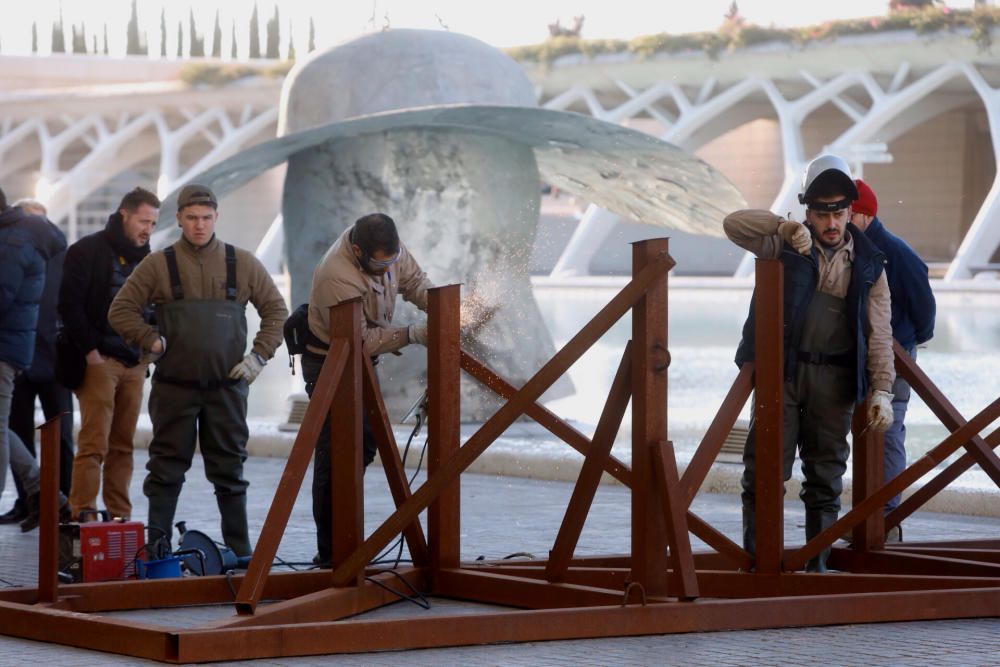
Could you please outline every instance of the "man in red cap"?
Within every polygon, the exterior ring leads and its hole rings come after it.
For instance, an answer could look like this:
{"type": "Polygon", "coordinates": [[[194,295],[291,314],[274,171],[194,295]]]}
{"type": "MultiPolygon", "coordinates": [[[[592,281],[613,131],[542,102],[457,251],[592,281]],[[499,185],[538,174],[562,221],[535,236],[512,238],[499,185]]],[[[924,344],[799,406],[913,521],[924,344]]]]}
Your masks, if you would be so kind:
{"type": "MultiPolygon", "coordinates": [[[[886,255],[885,271],[891,295],[891,324],[893,337],[916,359],[916,347],[925,343],[933,337],[936,309],[935,299],[929,283],[927,266],[905,241],[888,231],[877,216],[878,205],[875,192],[859,178],[856,182],[859,197],[852,203],[852,223],[886,255]]],[[[892,390],[893,423],[884,436],[885,447],[884,465],[885,481],[893,479],[906,468],[904,420],[910,395],[910,387],[904,379],[897,375],[892,390]]],[[[896,526],[889,530],[887,537],[890,541],[900,541],[901,530],[896,526]]],[[[897,495],[885,504],[886,514],[897,506],[901,498],[897,495]]]]}

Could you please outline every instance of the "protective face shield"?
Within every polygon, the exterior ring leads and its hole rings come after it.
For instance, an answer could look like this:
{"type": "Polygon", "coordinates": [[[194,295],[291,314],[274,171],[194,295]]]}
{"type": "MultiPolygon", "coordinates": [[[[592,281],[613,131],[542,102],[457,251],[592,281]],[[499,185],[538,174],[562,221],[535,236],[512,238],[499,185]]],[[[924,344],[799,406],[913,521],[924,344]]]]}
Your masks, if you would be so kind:
{"type": "Polygon", "coordinates": [[[847,163],[840,157],[828,154],[819,156],[808,165],[803,178],[803,191],[798,196],[799,202],[812,210],[823,211],[837,211],[849,207],[858,197],[858,190],[847,163]],[[817,196],[827,198],[831,193],[843,195],[843,199],[825,202],[816,201],[817,196]]]}

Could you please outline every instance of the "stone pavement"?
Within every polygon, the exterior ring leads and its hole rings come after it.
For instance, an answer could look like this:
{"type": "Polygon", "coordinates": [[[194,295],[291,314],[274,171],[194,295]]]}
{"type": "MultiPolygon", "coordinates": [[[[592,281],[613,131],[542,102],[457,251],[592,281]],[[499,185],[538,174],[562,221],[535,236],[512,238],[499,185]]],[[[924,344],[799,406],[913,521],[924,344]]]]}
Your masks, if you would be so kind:
{"type": "MultiPolygon", "coordinates": [[[[819,663],[841,665],[1000,665],[1000,619],[969,620],[901,623],[544,642],[271,660],[227,664],[280,665],[536,665],[806,665],[819,663]]],[[[469,474],[462,478],[463,558],[498,558],[517,553],[545,555],[552,543],[573,486],[567,483],[469,474]]],[[[600,486],[577,553],[620,553],[628,550],[628,491],[619,486],[600,486]]],[[[0,666],[46,663],[69,666],[144,664],[142,660],[0,636],[0,666]]],[[[963,538],[996,536],[1000,519],[923,513],[905,523],[905,538],[915,540],[944,537],[963,538]]],[[[36,578],[37,532],[22,536],[16,526],[0,526],[0,584],[33,584],[36,578]]],[[[217,510],[199,458],[189,473],[176,518],[194,528],[219,536],[217,510]]],[[[247,461],[252,534],[259,531],[284,464],[280,459],[252,457],[247,461]]],[[[315,551],[307,477],[278,554],[291,563],[308,561],[315,551]]],[[[740,529],[739,499],[733,495],[701,494],[692,509],[735,539],[740,529]]],[[[196,625],[231,610],[205,607],[120,613],[115,616],[181,627],[196,625]]],[[[372,531],[392,508],[381,468],[374,465],[366,476],[366,525],[372,531]]],[[[475,605],[434,599],[430,612],[421,612],[403,601],[373,613],[388,616],[417,613],[474,613],[475,605]]],[[[138,449],[132,489],[135,517],[142,518],[147,510],[140,486],[147,452],[138,449]]],[[[794,498],[786,503],[786,540],[801,542],[802,505],[794,498]]],[[[13,498],[8,491],[0,501],[0,509],[6,510],[13,498]]]]}

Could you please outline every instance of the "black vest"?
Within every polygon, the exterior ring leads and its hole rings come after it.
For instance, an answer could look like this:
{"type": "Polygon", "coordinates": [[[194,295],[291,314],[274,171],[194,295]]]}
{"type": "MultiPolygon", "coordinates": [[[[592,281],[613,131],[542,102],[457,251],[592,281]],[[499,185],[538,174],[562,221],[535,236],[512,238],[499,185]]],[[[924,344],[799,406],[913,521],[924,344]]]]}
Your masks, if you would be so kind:
{"type": "MultiPolygon", "coordinates": [[[[129,367],[135,366],[141,358],[141,349],[137,346],[130,346],[105,322],[101,339],[98,345],[98,349],[101,354],[117,359],[129,367]]],[[[139,261],[130,262],[122,256],[112,251],[113,255],[109,286],[109,304],[114,299],[127,280],[139,261]]],[[[146,308],[143,312],[144,321],[150,322],[152,318],[152,308],[146,308]]]]}
{"type": "MultiPolygon", "coordinates": [[[[884,270],[885,255],[852,224],[848,223],[847,229],[854,241],[854,261],[845,300],[855,344],[853,370],[856,380],[856,401],[864,400],[868,391],[868,375],[866,371],[868,318],[866,307],[870,290],[884,270]]],[[[809,258],[800,254],[784,243],[779,259],[784,267],[783,311],[784,315],[784,379],[791,382],[796,376],[798,365],[798,353],[804,317],[818,285],[818,250],[813,246],[809,258]]],[[[756,293],[754,293],[734,362],[739,366],[755,358],[755,311],[756,293]]]]}

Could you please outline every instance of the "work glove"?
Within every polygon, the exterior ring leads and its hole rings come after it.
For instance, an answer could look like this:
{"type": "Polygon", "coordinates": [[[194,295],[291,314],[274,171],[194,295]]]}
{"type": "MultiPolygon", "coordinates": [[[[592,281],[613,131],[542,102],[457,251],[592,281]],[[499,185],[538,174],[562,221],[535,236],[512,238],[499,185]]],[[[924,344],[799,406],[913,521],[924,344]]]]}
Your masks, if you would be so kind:
{"type": "Polygon", "coordinates": [[[256,352],[250,351],[230,372],[228,377],[235,380],[245,379],[249,385],[254,381],[267,362],[256,352]]]}
{"type": "Polygon", "coordinates": [[[428,335],[428,328],[426,323],[424,324],[417,324],[409,325],[407,329],[407,336],[410,344],[419,344],[425,346],[427,345],[428,335]]]}
{"type": "Polygon", "coordinates": [[[786,243],[787,243],[797,252],[804,255],[809,254],[812,244],[812,238],[809,230],[805,225],[798,222],[785,220],[781,222],[778,227],[778,233],[786,243]]]}
{"type": "Polygon", "coordinates": [[[878,432],[884,432],[892,425],[894,418],[891,402],[893,398],[893,394],[879,390],[873,390],[868,405],[868,411],[867,415],[868,419],[869,427],[878,432]]]}

